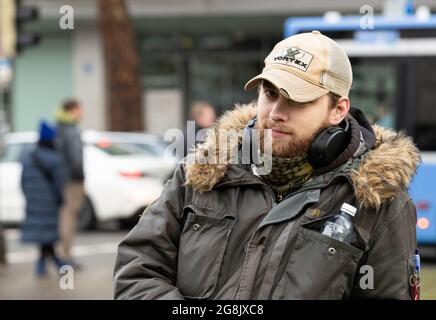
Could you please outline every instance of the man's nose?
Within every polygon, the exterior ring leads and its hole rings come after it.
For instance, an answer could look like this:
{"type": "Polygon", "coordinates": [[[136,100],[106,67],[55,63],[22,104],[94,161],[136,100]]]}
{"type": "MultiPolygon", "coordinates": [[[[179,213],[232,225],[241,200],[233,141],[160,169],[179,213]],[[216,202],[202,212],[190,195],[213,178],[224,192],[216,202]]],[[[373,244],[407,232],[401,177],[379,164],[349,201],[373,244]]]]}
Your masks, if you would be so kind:
{"type": "Polygon", "coordinates": [[[271,110],[269,115],[272,120],[277,121],[281,121],[286,122],[288,119],[287,109],[287,105],[285,102],[283,97],[281,97],[278,100],[273,106],[271,110]]]}

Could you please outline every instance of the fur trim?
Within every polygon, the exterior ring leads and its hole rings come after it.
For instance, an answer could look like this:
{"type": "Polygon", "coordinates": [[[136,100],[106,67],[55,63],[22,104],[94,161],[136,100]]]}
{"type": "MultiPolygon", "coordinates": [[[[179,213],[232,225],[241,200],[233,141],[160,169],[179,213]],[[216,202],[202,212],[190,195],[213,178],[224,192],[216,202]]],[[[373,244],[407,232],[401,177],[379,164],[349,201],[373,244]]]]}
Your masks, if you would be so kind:
{"type": "MultiPolygon", "coordinates": [[[[357,200],[365,207],[373,207],[378,208],[383,203],[390,200],[405,189],[409,184],[416,171],[417,167],[421,160],[419,152],[411,138],[400,132],[400,133],[374,125],[373,127],[377,141],[375,147],[364,155],[363,159],[358,168],[352,171],[351,175],[357,200]]],[[[234,109],[226,112],[209,132],[204,143],[197,145],[194,152],[185,164],[186,176],[186,185],[191,186],[195,192],[206,192],[212,190],[215,185],[223,179],[227,172],[228,164],[203,164],[193,160],[192,156],[196,158],[207,156],[209,152],[213,152],[217,158],[219,151],[217,145],[218,133],[220,129],[239,131],[237,142],[228,144],[227,159],[229,159],[230,149],[238,147],[242,140],[242,132],[248,122],[257,113],[256,105],[252,104],[238,106],[234,109]]]]}
{"type": "Polygon", "coordinates": [[[410,137],[406,136],[403,132],[398,132],[375,125],[373,127],[377,139],[375,147],[366,154],[358,169],[352,172],[351,176],[354,186],[356,197],[365,207],[372,207],[379,208],[381,204],[392,199],[406,188],[407,188],[412,179],[421,160],[420,154],[410,137]]]}
{"type": "MultiPolygon", "coordinates": [[[[197,145],[194,150],[194,155],[190,157],[185,165],[186,175],[186,185],[191,186],[195,192],[204,192],[209,191],[224,177],[227,172],[228,164],[202,164],[197,161],[193,161],[192,157],[198,159],[208,155],[209,152],[214,152],[217,157],[219,156],[219,151],[216,147],[220,129],[240,131],[244,129],[249,121],[256,115],[256,107],[254,103],[242,106],[238,104],[235,109],[226,112],[218,121],[215,125],[208,133],[203,144],[197,145]]],[[[239,133],[237,144],[228,143],[227,158],[230,158],[230,150],[238,147],[242,140],[242,135],[239,133]]]]}

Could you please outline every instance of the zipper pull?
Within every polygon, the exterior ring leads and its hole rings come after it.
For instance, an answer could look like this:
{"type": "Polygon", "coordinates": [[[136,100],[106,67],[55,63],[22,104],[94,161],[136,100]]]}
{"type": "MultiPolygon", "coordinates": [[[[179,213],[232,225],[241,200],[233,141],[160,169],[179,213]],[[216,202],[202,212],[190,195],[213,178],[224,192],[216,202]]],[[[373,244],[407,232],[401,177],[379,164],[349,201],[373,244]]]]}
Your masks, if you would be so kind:
{"type": "Polygon", "coordinates": [[[283,194],[281,193],[277,193],[277,198],[278,202],[282,201],[283,197],[283,194]]]}

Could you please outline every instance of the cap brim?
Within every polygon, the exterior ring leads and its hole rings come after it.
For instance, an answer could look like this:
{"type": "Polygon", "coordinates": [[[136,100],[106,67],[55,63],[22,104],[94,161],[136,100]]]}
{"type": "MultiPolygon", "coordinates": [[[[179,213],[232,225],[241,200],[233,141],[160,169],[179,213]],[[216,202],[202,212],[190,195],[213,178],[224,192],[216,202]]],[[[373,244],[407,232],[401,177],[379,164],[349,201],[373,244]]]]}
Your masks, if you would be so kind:
{"type": "Polygon", "coordinates": [[[330,92],[326,89],[313,84],[289,72],[279,69],[270,69],[249,80],[245,86],[246,91],[253,89],[263,80],[267,80],[280,90],[281,89],[288,95],[291,100],[302,103],[315,100],[330,92]]]}

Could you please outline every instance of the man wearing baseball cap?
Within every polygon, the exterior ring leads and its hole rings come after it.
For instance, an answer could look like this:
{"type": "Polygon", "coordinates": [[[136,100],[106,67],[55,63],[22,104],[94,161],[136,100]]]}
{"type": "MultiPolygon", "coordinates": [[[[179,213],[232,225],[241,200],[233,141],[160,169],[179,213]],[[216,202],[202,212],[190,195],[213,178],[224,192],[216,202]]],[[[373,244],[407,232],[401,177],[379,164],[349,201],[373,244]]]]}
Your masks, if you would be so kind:
{"type": "Polygon", "coordinates": [[[260,74],[248,81],[245,90],[258,89],[259,96],[255,103],[237,107],[223,115],[205,140],[176,170],[158,200],[146,209],[137,225],[120,244],[115,269],[115,299],[334,299],[361,298],[416,299],[420,284],[410,279],[418,279],[416,259],[416,210],[406,191],[421,158],[411,139],[402,134],[370,124],[361,110],[350,107],[349,93],[352,86],[352,69],[347,55],[337,43],[317,31],[293,36],[277,43],[265,60],[265,67],[260,74]],[[213,156],[219,161],[195,161],[213,156]],[[227,154],[237,150],[237,161],[227,154]],[[270,170],[265,170],[264,163],[270,159],[270,170]],[[261,138],[258,144],[254,141],[257,133],[261,138]],[[231,139],[234,132],[238,132],[237,139],[231,139]],[[223,145],[222,140],[231,141],[223,145]]]}

